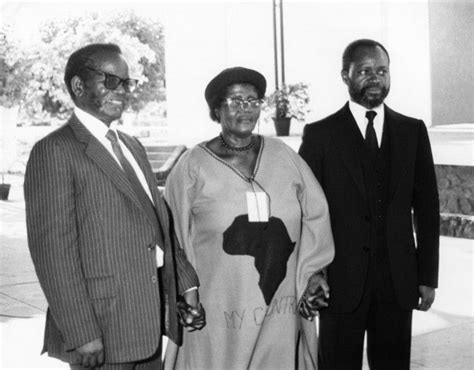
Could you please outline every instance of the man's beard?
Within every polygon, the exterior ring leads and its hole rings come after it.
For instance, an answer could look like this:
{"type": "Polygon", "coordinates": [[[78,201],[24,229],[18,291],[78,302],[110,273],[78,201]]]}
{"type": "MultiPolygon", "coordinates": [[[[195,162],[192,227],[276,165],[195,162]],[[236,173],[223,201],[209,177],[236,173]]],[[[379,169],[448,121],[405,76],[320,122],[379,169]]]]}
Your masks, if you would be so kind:
{"type": "Polygon", "coordinates": [[[353,101],[369,109],[376,107],[382,104],[389,92],[389,88],[376,84],[372,84],[365,86],[359,90],[356,90],[352,84],[349,84],[348,87],[349,93],[353,101]],[[382,90],[378,94],[368,93],[367,90],[372,87],[378,87],[382,90]]]}

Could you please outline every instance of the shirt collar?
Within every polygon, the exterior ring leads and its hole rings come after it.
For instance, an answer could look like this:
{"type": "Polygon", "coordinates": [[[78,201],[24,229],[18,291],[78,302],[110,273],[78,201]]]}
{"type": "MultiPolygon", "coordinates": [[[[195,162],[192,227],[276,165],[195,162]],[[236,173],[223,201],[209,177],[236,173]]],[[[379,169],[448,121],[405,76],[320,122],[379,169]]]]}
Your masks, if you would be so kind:
{"type": "Polygon", "coordinates": [[[374,127],[376,131],[378,139],[380,140],[381,134],[383,129],[384,117],[384,104],[380,104],[380,105],[371,109],[368,109],[359,104],[349,100],[349,108],[363,136],[364,136],[365,131],[367,124],[366,112],[370,110],[375,111],[377,114],[374,119],[374,127]]]}
{"type": "Polygon", "coordinates": [[[95,117],[76,106],[74,108],[74,112],[76,116],[81,122],[92,134],[95,137],[101,141],[106,135],[109,129],[115,130],[112,123],[110,129],[106,124],[95,117]]]}
{"type": "Polygon", "coordinates": [[[369,109],[366,108],[359,104],[352,101],[349,101],[349,107],[354,117],[354,118],[361,117],[365,120],[365,115],[367,111],[372,110],[370,111],[374,111],[377,113],[376,117],[378,118],[382,118],[382,122],[383,122],[384,114],[384,105],[382,104],[376,107],[369,109]]]}

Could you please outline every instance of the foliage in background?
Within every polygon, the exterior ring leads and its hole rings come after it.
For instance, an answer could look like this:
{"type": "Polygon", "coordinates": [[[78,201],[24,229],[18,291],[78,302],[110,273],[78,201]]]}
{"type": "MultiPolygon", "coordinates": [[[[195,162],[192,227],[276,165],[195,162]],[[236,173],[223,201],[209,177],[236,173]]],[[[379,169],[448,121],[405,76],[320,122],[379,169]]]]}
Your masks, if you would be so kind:
{"type": "Polygon", "coordinates": [[[25,73],[26,67],[29,62],[20,51],[19,42],[15,38],[11,37],[12,33],[11,27],[7,25],[2,25],[0,29],[0,106],[11,108],[24,97],[24,92],[27,82],[28,73],[25,73]]]}
{"type": "Polygon", "coordinates": [[[91,13],[64,19],[50,20],[42,24],[38,32],[37,39],[26,48],[18,42],[10,28],[6,27],[1,29],[0,60],[0,81],[1,85],[0,96],[0,105],[7,106],[20,104],[28,124],[48,124],[56,120],[64,120],[71,113],[73,105],[63,81],[64,69],[69,55],[77,49],[90,43],[112,42],[120,46],[129,64],[131,76],[139,79],[141,83],[134,93],[130,109],[136,113],[152,102],[165,104],[164,36],[163,27],[158,20],[138,16],[131,11],[111,12],[105,14],[91,13]]]}
{"type": "Polygon", "coordinates": [[[266,97],[262,109],[263,117],[281,118],[285,117],[290,118],[294,118],[299,121],[304,121],[306,117],[310,112],[309,102],[310,102],[308,91],[308,84],[301,82],[294,84],[286,84],[278,90],[276,90],[266,97]]]}

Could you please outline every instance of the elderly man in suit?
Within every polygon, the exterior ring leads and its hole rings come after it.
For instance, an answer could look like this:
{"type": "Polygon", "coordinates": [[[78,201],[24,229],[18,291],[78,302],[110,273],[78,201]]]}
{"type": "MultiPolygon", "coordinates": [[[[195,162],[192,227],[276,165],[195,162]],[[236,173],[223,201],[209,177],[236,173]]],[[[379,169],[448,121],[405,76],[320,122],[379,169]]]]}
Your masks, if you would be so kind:
{"type": "Polygon", "coordinates": [[[329,205],[331,223],[335,241],[335,259],[326,271],[330,294],[327,307],[320,311],[319,362],[321,369],[360,369],[362,365],[364,336],[367,331],[367,350],[369,366],[374,369],[409,369],[410,358],[412,309],[428,310],[434,300],[438,276],[439,240],[439,201],[433,161],[427,130],[423,121],[408,117],[394,111],[383,103],[390,89],[389,54],[379,42],[371,40],[357,40],[347,46],[342,57],[342,80],[348,87],[350,101],[341,109],[323,120],[306,125],[299,153],[306,160],[324,189],[329,205]]]}
{"type": "Polygon", "coordinates": [[[155,369],[161,367],[161,335],[165,334],[179,345],[182,335],[179,319],[192,330],[201,328],[205,323],[204,312],[199,303],[197,275],[177,243],[167,208],[156,186],[155,179],[143,148],[138,140],[114,129],[111,123],[121,117],[131,93],[137,82],[129,77],[128,66],[118,46],[113,44],[91,44],[74,52],[68,60],[64,80],[75,105],[74,113],[67,123],[34,145],[27,165],[24,188],[26,205],[28,244],[40,283],[49,304],[46,322],[44,352],[69,363],[73,369],[100,367],[107,369],[155,369]]]}

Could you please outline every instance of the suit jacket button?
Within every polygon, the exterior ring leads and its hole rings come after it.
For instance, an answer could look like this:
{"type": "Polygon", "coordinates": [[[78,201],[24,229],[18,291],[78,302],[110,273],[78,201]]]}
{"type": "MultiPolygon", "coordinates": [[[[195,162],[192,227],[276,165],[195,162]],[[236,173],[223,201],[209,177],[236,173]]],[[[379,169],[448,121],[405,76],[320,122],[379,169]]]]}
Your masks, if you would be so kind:
{"type": "Polygon", "coordinates": [[[151,244],[146,248],[150,251],[151,251],[155,250],[156,246],[156,244],[151,244]]]}
{"type": "Polygon", "coordinates": [[[370,250],[370,249],[366,244],[365,246],[364,244],[363,249],[365,252],[369,252],[370,250]]]}
{"type": "Polygon", "coordinates": [[[370,215],[366,214],[364,218],[366,222],[370,222],[370,215]]]}
{"type": "Polygon", "coordinates": [[[151,280],[153,284],[154,283],[157,283],[157,277],[156,276],[152,276],[151,280]]]}

